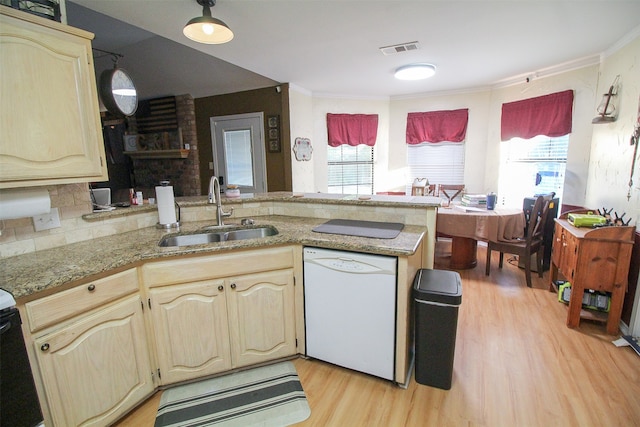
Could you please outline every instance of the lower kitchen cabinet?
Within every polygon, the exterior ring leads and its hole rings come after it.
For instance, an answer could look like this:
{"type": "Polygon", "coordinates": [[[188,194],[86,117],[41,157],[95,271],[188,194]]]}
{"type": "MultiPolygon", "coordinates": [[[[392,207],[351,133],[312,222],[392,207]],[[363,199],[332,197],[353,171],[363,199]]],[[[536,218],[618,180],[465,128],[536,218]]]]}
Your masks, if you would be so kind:
{"type": "Polygon", "coordinates": [[[230,291],[226,293],[229,318],[229,329],[231,337],[232,359],[234,367],[240,367],[296,354],[294,287],[293,269],[235,277],[228,280],[230,291]]]}
{"type": "Polygon", "coordinates": [[[157,386],[195,379],[232,369],[294,355],[298,352],[296,314],[301,318],[300,304],[296,304],[295,271],[301,271],[299,247],[290,246],[151,262],[18,305],[24,321],[23,329],[46,425],[56,427],[110,425],[150,395],[157,386]]]}
{"type": "Polygon", "coordinates": [[[137,404],[155,389],[153,384],[140,297],[136,294],[100,310],[83,316],[65,326],[50,333],[34,337],[35,352],[52,420],[54,426],[104,426],[114,421],[137,404]]]}
{"type": "Polygon", "coordinates": [[[208,281],[149,289],[151,312],[161,383],[166,384],[197,378],[231,369],[267,361],[296,354],[293,269],[208,281]]]}
{"type": "Polygon", "coordinates": [[[149,291],[151,314],[157,351],[157,357],[162,383],[173,383],[228,370],[232,368],[227,319],[227,310],[224,289],[224,280],[212,280],[190,284],[153,288],[149,291]]]}
{"type": "Polygon", "coordinates": [[[142,268],[142,276],[147,293],[161,384],[165,385],[198,378],[224,371],[297,354],[294,267],[294,247],[280,247],[271,249],[253,250],[219,255],[168,260],[146,264],[142,268]]]}

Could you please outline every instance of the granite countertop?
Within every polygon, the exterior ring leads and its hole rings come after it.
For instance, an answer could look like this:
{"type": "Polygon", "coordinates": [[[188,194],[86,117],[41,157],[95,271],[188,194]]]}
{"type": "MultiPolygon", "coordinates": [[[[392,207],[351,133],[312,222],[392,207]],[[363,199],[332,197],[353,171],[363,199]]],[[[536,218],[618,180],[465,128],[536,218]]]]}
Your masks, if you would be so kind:
{"type": "MultiPolygon", "coordinates": [[[[243,194],[237,198],[221,197],[222,205],[231,205],[249,202],[263,202],[316,203],[332,205],[398,207],[398,206],[418,208],[433,207],[440,207],[440,199],[436,197],[426,196],[373,195],[369,196],[317,193],[271,192],[269,193],[253,193],[243,194]]],[[[157,210],[157,206],[145,204],[141,206],[132,206],[125,209],[118,209],[111,211],[86,214],[82,218],[87,221],[93,221],[153,211],[157,210]]],[[[189,196],[185,197],[176,197],[176,201],[181,208],[200,206],[208,206],[208,200],[207,196],[189,196]]]]}
{"type": "MultiPolygon", "coordinates": [[[[177,233],[152,227],[72,244],[56,248],[4,259],[1,280],[2,288],[12,293],[15,299],[26,298],[41,292],[49,293],[66,284],[99,276],[109,272],[136,266],[145,261],[194,254],[211,254],[222,251],[248,249],[278,245],[295,244],[396,256],[409,256],[415,252],[426,231],[424,227],[407,225],[395,239],[378,239],[318,233],[311,231],[315,226],[324,223],[327,219],[281,216],[255,217],[255,225],[272,225],[278,229],[279,235],[262,238],[169,248],[160,247],[156,244],[164,235],[177,233]]],[[[184,223],[178,233],[189,233],[211,225],[211,221],[184,223]]],[[[228,222],[238,227],[239,218],[228,222]]],[[[202,203],[199,197],[194,203],[202,203]]],[[[98,214],[106,216],[111,212],[98,214]]]]}

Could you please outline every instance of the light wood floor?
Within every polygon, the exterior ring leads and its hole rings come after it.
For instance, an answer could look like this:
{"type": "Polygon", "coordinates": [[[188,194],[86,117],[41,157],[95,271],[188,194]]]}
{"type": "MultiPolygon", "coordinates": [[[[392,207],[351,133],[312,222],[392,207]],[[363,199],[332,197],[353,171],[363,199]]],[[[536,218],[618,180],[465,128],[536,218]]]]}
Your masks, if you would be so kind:
{"type": "MultiPolygon", "coordinates": [[[[565,326],[566,307],[557,301],[557,296],[547,291],[548,271],[541,280],[534,273],[532,289],[526,287],[523,270],[509,264],[506,256],[503,270],[497,269],[497,253],[494,258],[490,278],[484,276],[486,251],[479,245],[477,268],[460,272],[463,282],[463,298],[459,313],[452,389],[448,391],[420,385],[412,379],[407,391],[388,382],[317,361],[298,359],[294,362],[311,408],[311,417],[298,426],[636,426],[640,426],[640,357],[628,347],[616,348],[611,342],[615,337],[606,335],[604,325],[582,321],[580,328],[573,331],[565,326]]],[[[120,422],[119,426],[152,426],[160,396],[160,391],[120,422]]],[[[446,269],[449,242],[443,240],[437,244],[436,268],[446,269]]]]}

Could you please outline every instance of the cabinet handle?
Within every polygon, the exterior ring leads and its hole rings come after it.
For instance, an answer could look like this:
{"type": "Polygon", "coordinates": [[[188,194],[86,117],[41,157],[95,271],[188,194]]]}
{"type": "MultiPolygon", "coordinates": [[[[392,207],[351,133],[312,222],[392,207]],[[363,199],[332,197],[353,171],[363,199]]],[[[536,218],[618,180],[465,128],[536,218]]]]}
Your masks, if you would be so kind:
{"type": "Polygon", "coordinates": [[[48,343],[44,343],[41,347],[41,351],[45,352],[49,350],[50,346],[48,343]]]}
{"type": "Polygon", "coordinates": [[[90,293],[91,292],[95,291],[95,284],[90,284],[87,289],[90,293]]]}
{"type": "Polygon", "coordinates": [[[224,289],[225,288],[221,285],[217,287],[219,288],[218,289],[219,291],[223,291],[224,289]]]}
{"type": "Polygon", "coordinates": [[[233,283],[229,286],[233,289],[236,289],[236,285],[237,284],[233,283]]]}

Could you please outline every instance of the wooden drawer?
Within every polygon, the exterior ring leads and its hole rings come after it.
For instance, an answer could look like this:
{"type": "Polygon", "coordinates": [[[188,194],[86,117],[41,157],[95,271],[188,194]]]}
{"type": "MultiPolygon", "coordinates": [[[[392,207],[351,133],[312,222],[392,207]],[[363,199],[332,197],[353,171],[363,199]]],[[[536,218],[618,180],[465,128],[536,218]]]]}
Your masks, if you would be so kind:
{"type": "Polygon", "coordinates": [[[247,274],[293,267],[294,263],[294,246],[253,250],[231,253],[223,253],[207,256],[148,263],[142,267],[142,279],[145,286],[150,287],[191,282],[209,279],[225,277],[233,275],[247,274]]]}
{"type": "Polygon", "coordinates": [[[114,300],[138,291],[139,289],[137,273],[137,269],[131,269],[102,279],[96,280],[56,294],[26,303],[25,307],[31,332],[53,325],[63,320],[70,318],[114,300]]]}

